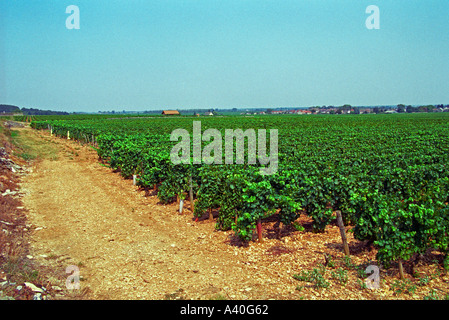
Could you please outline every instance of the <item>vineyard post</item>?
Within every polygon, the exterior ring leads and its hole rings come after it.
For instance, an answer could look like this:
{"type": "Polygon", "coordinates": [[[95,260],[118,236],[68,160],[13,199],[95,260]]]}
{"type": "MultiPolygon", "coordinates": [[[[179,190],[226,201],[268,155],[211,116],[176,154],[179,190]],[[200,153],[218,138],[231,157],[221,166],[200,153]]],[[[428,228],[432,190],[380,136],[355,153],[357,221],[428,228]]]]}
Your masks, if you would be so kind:
{"type": "Polygon", "coordinates": [[[261,219],[259,219],[258,218],[256,227],[257,231],[258,237],[259,242],[263,242],[262,230],[261,219]]]}
{"type": "Polygon", "coordinates": [[[402,260],[400,260],[398,261],[399,267],[400,279],[403,280],[405,279],[403,268],[402,260]]]}
{"type": "Polygon", "coordinates": [[[137,175],[135,174],[133,174],[133,185],[135,186],[136,185],[136,181],[137,175]]]}
{"type": "Polygon", "coordinates": [[[192,176],[190,176],[189,181],[189,188],[190,186],[189,195],[191,207],[192,212],[194,212],[194,208],[193,195],[193,189],[192,180],[192,176]]]}
{"type": "Polygon", "coordinates": [[[182,214],[184,204],[185,194],[183,190],[181,190],[181,192],[177,195],[177,199],[179,203],[179,214],[182,214]]]}
{"type": "Polygon", "coordinates": [[[182,214],[183,209],[184,199],[180,199],[179,208],[179,213],[182,214]]]}
{"type": "Polygon", "coordinates": [[[212,208],[210,206],[209,211],[209,220],[213,220],[212,208]]]}
{"type": "Polygon", "coordinates": [[[339,227],[342,240],[344,248],[345,255],[348,256],[350,255],[349,249],[346,236],[345,228],[344,226],[342,217],[340,209],[336,211],[337,219],[337,223],[339,227]]]}

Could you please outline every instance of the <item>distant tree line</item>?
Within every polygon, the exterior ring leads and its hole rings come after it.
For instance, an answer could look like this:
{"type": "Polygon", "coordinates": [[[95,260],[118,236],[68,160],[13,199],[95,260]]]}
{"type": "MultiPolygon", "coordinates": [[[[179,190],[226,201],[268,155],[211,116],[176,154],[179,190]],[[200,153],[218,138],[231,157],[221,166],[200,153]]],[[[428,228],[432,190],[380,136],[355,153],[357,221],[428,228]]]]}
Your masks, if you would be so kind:
{"type": "Polygon", "coordinates": [[[43,110],[32,108],[22,108],[21,111],[24,115],[69,115],[69,113],[68,112],[56,111],[47,110],[43,110]]]}
{"type": "Polygon", "coordinates": [[[409,105],[405,106],[404,104],[400,104],[398,105],[397,106],[397,112],[400,113],[405,113],[424,112],[433,112],[437,109],[442,109],[449,108],[449,105],[442,105],[444,104],[434,105],[416,106],[416,107],[409,105]]]}
{"type": "Polygon", "coordinates": [[[68,115],[69,113],[67,112],[44,110],[32,108],[20,108],[16,106],[12,105],[0,104],[0,114],[3,113],[21,113],[24,115],[68,115]]]}
{"type": "Polygon", "coordinates": [[[10,105],[0,104],[0,113],[20,113],[21,111],[19,107],[12,105],[10,105]]]}

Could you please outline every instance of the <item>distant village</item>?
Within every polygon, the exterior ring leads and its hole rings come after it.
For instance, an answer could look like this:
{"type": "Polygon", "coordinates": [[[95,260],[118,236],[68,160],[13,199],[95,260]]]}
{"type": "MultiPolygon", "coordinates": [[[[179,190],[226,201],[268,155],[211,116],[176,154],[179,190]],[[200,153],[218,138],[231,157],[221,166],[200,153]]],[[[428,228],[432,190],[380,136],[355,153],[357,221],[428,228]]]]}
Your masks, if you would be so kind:
{"type": "Polygon", "coordinates": [[[264,111],[259,111],[255,112],[251,111],[240,112],[241,115],[270,114],[280,115],[281,114],[297,114],[301,115],[318,114],[375,114],[384,113],[388,114],[395,113],[404,113],[427,112],[449,112],[449,105],[442,105],[444,104],[437,105],[415,106],[401,104],[396,106],[354,107],[350,105],[346,105],[338,107],[330,106],[325,106],[319,107],[319,106],[302,109],[268,109],[264,111]]]}

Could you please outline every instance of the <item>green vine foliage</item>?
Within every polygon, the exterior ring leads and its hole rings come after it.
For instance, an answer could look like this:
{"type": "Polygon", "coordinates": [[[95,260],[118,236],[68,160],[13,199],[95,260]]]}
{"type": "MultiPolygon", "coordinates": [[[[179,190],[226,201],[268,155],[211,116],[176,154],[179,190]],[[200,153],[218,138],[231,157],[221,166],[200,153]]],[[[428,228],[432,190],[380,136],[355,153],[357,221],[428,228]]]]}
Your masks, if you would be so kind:
{"type": "Polygon", "coordinates": [[[275,174],[266,177],[259,173],[260,164],[228,165],[205,164],[173,165],[170,160],[170,150],[173,145],[169,138],[172,130],[183,127],[192,134],[192,122],[196,118],[108,119],[98,118],[78,120],[39,120],[31,122],[31,127],[38,129],[53,129],[54,135],[64,138],[69,130],[71,138],[87,144],[95,137],[97,154],[113,169],[118,170],[126,179],[137,173],[139,186],[146,188],[158,187],[158,196],[161,202],[168,203],[189,189],[189,180],[193,180],[195,199],[195,216],[202,216],[211,208],[219,211],[216,228],[222,230],[232,229],[242,240],[251,240],[258,221],[276,214],[283,224],[291,224],[303,213],[312,218],[314,231],[321,232],[334,220],[334,210],[341,210],[345,223],[352,225],[355,239],[367,240],[378,248],[378,259],[385,263],[407,259],[432,247],[446,254],[445,265],[449,264],[448,254],[449,148],[449,114],[429,114],[415,115],[401,114],[397,115],[364,115],[295,117],[285,116],[201,118],[202,130],[216,127],[223,135],[227,128],[279,129],[279,167],[275,174]]]}

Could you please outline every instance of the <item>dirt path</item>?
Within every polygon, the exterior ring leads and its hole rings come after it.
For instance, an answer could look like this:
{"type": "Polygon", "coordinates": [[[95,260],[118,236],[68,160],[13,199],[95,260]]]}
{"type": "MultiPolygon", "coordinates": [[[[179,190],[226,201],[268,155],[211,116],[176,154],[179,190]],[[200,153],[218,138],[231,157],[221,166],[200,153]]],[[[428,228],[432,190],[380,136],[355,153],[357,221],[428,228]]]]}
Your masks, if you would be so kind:
{"type": "MultiPolygon", "coordinates": [[[[47,157],[37,163],[32,173],[24,178],[22,189],[25,193],[23,203],[29,211],[29,220],[34,229],[31,246],[33,255],[41,263],[65,268],[70,265],[78,265],[82,279],[81,287],[88,290],[86,298],[93,299],[335,299],[395,299],[389,285],[398,278],[393,271],[381,270],[382,288],[375,291],[364,289],[354,268],[343,265],[343,253],[338,226],[328,225],[324,234],[315,234],[307,230],[307,220],[301,220],[306,231],[285,231],[281,239],[276,239],[273,223],[264,223],[264,235],[266,239],[263,243],[252,242],[247,247],[235,245],[232,231],[214,231],[214,222],[206,220],[194,222],[187,202],[185,214],[179,216],[176,204],[166,206],[159,204],[156,196],[147,197],[127,180],[100,164],[95,150],[61,138],[50,137],[48,132],[40,132],[29,129],[21,129],[22,133],[48,147],[47,157]],[[330,254],[337,265],[326,273],[329,286],[324,290],[294,279],[293,275],[305,271],[309,271],[325,262],[324,253],[330,254]],[[345,285],[330,272],[348,270],[345,285]]],[[[352,263],[365,267],[375,259],[375,252],[364,249],[363,245],[348,234],[352,263]]],[[[398,298],[420,298],[417,294],[398,298]]]]}

